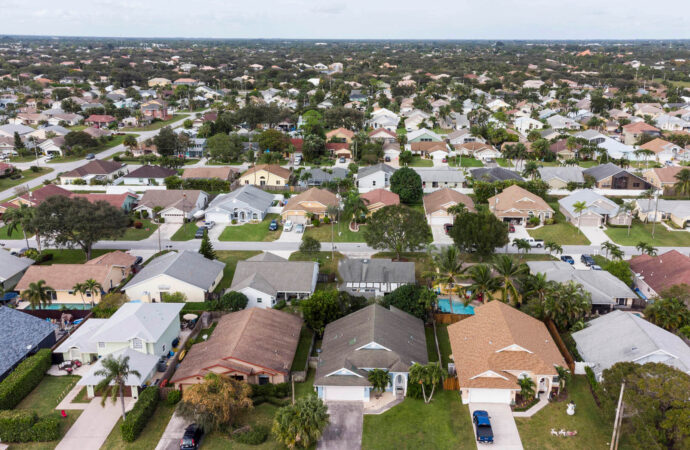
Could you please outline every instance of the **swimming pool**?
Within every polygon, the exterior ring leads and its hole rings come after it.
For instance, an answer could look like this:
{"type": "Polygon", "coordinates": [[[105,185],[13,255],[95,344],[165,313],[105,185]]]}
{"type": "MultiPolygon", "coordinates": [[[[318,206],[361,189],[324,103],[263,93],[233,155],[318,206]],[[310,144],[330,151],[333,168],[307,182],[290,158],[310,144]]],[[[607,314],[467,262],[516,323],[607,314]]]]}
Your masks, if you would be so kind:
{"type": "MultiPolygon", "coordinates": [[[[453,309],[452,313],[457,314],[470,315],[474,315],[474,307],[470,305],[465,306],[462,302],[457,300],[453,300],[453,309]]],[[[438,308],[445,313],[451,313],[450,302],[450,298],[438,298],[437,301],[438,308]]]]}
{"type": "Polygon", "coordinates": [[[80,303],[53,303],[40,309],[53,310],[59,310],[63,309],[74,310],[91,310],[91,304],[89,303],[84,304],[80,303]]]}

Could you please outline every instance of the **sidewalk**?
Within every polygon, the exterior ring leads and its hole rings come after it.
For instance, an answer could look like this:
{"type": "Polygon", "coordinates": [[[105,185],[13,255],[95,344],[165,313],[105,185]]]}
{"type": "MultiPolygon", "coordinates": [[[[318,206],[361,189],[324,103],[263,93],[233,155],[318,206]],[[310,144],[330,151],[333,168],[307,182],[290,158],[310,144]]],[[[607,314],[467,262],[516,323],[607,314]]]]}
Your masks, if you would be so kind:
{"type": "Polygon", "coordinates": [[[57,411],[64,410],[86,410],[90,403],[72,403],[74,399],[85,386],[75,385],[72,389],[55,408],[57,411]]]}
{"type": "Polygon", "coordinates": [[[513,417],[527,417],[527,418],[531,417],[546,406],[548,405],[548,395],[543,395],[540,399],[538,403],[533,406],[526,411],[518,412],[513,412],[513,417]]]}

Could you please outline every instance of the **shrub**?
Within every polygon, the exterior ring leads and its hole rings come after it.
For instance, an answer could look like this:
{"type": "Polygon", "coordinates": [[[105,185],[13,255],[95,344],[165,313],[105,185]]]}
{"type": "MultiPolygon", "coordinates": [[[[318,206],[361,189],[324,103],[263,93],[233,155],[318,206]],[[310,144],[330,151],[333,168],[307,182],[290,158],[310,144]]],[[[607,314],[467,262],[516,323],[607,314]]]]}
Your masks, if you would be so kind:
{"type": "Polygon", "coordinates": [[[13,408],[40,383],[51,364],[51,353],[50,349],[41,349],[34,355],[21,362],[8,377],[3,380],[0,384],[0,410],[9,409],[13,408]]]}
{"type": "Polygon", "coordinates": [[[534,226],[536,226],[540,224],[540,220],[539,217],[535,216],[531,217],[530,217],[528,221],[529,225],[534,226]]]}
{"type": "Polygon", "coordinates": [[[233,438],[236,442],[247,445],[257,445],[261,444],[266,441],[269,433],[269,427],[258,425],[253,427],[247,431],[235,434],[233,438]]]}
{"type": "Polygon", "coordinates": [[[586,366],[585,369],[586,376],[591,388],[593,394],[598,404],[598,400],[601,395],[601,387],[599,383],[596,379],[596,376],[590,366],[586,366]]]}
{"type": "Polygon", "coordinates": [[[160,217],[158,219],[159,224],[161,224],[165,223],[165,219],[166,218],[160,217]]]}
{"type": "Polygon", "coordinates": [[[133,227],[137,229],[141,229],[143,227],[143,223],[139,221],[135,221],[133,224],[133,227]]]}
{"type": "Polygon", "coordinates": [[[132,410],[127,414],[125,419],[121,426],[121,432],[124,441],[129,442],[135,441],[155,411],[159,400],[159,388],[155,386],[144,389],[139,395],[139,397],[132,410]]]}
{"type": "Polygon", "coordinates": [[[32,165],[31,167],[30,165],[30,170],[35,173],[40,171],[40,168],[38,166],[32,165]]]}
{"type": "Polygon", "coordinates": [[[73,180],[72,183],[74,185],[85,185],[87,184],[85,180],[81,179],[75,179],[77,180],[73,180]]]}
{"type": "Polygon", "coordinates": [[[274,305],[273,309],[281,310],[285,308],[287,305],[286,301],[284,299],[279,301],[274,305]]]}
{"type": "Polygon", "coordinates": [[[141,210],[141,217],[145,219],[149,217],[149,214],[147,210],[141,210]]]}
{"type": "Polygon", "coordinates": [[[166,399],[167,404],[171,406],[173,406],[178,403],[181,399],[181,392],[178,390],[173,390],[169,392],[168,393],[166,399]]]}
{"type": "Polygon", "coordinates": [[[233,291],[229,291],[220,298],[216,300],[212,300],[210,305],[212,310],[229,311],[234,312],[239,311],[245,309],[248,303],[248,298],[242,293],[233,291]]]}
{"type": "Polygon", "coordinates": [[[311,220],[311,222],[314,227],[318,227],[320,224],[319,218],[315,217],[311,220]]]}
{"type": "Polygon", "coordinates": [[[39,419],[35,411],[27,410],[12,410],[10,411],[0,411],[0,440],[4,442],[44,442],[57,440],[60,436],[60,422],[58,417],[54,414],[39,419]]]}
{"type": "Polygon", "coordinates": [[[330,224],[331,221],[330,217],[324,217],[323,222],[325,224],[330,224]]]}
{"type": "Polygon", "coordinates": [[[238,223],[237,219],[232,219],[231,222],[232,225],[236,225],[238,223]]]}

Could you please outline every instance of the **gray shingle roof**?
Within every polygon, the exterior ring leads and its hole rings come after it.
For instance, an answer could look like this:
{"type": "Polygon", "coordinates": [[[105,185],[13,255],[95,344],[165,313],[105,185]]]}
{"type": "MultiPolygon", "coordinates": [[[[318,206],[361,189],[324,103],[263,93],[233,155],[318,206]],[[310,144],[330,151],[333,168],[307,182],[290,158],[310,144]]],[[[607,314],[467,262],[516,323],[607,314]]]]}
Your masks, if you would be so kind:
{"type": "Polygon", "coordinates": [[[160,275],[164,274],[185,282],[203,289],[208,290],[219,274],[223,271],[225,264],[221,262],[207,259],[198,253],[184,250],[180,253],[172,252],[159,256],[147,264],[139,273],[134,276],[124,288],[125,290],[131,287],[147,281],[160,275]]]}
{"type": "Polygon", "coordinates": [[[539,171],[541,179],[547,182],[553,179],[559,179],[565,182],[569,182],[584,183],[584,176],[580,167],[541,167],[539,171]]]}
{"type": "Polygon", "coordinates": [[[363,167],[358,170],[357,177],[360,179],[367,176],[379,171],[383,171],[389,174],[393,174],[396,169],[386,164],[381,163],[371,166],[363,167]]]}
{"type": "Polygon", "coordinates": [[[227,194],[218,195],[209,205],[207,210],[218,209],[230,212],[235,208],[246,206],[264,212],[269,208],[274,200],[274,195],[257,188],[252,185],[246,185],[227,194]]]}
{"type": "Polygon", "coordinates": [[[496,167],[492,168],[478,168],[470,170],[472,177],[477,180],[492,182],[496,181],[513,180],[523,181],[523,178],[516,172],[500,167],[496,167]]]}
{"type": "Polygon", "coordinates": [[[327,325],[324,333],[322,347],[316,370],[315,385],[346,386],[368,386],[367,373],[363,368],[384,368],[392,371],[407,372],[413,363],[427,364],[428,359],[423,321],[394,307],[388,308],[375,304],[366,307],[327,325]],[[327,375],[344,368],[358,375],[327,375]],[[361,349],[372,342],[386,349],[361,349]]]}
{"type": "Polygon", "coordinates": [[[411,262],[394,262],[390,259],[356,259],[344,258],[339,261],[338,267],[338,271],[341,277],[344,282],[370,282],[375,283],[379,282],[390,283],[415,283],[415,265],[411,262]]]}
{"type": "Polygon", "coordinates": [[[596,166],[585,170],[584,175],[591,176],[597,181],[607,178],[625,170],[621,168],[612,163],[608,163],[602,165],[596,166]]]}
{"type": "Polygon", "coordinates": [[[451,168],[429,169],[417,168],[413,168],[420,176],[421,180],[428,183],[435,182],[446,183],[444,182],[453,183],[461,183],[465,181],[465,176],[463,172],[459,170],[451,168]]]}
{"type": "Polygon", "coordinates": [[[20,272],[24,271],[28,267],[32,265],[34,261],[28,258],[14,256],[8,251],[0,250],[0,284],[11,278],[20,272]]]}
{"type": "Polygon", "coordinates": [[[123,305],[93,333],[92,339],[97,342],[126,342],[135,338],[154,343],[158,341],[173,321],[177,320],[184,304],[180,303],[152,303],[128,302],[123,305]]]}
{"type": "Polygon", "coordinates": [[[54,326],[46,321],[17,310],[0,305],[0,323],[3,325],[0,328],[0,342],[2,346],[2,351],[0,351],[0,379],[2,379],[3,375],[23,359],[31,352],[36,350],[37,346],[47,337],[55,332],[54,326]]]}
{"type": "Polygon", "coordinates": [[[264,260],[247,260],[238,262],[230,289],[235,291],[250,286],[272,295],[277,292],[312,292],[315,268],[319,265],[315,262],[303,261],[275,261],[265,256],[264,260]]]}
{"type": "Polygon", "coordinates": [[[339,179],[345,179],[348,174],[348,170],[341,168],[333,168],[331,173],[319,168],[315,168],[305,171],[306,172],[312,174],[308,181],[303,183],[312,183],[316,182],[321,183],[328,182],[339,179]]]}
{"type": "Polygon", "coordinates": [[[574,210],[573,204],[577,202],[584,201],[587,206],[587,211],[603,216],[615,217],[619,212],[619,206],[614,202],[603,196],[596,193],[590,189],[585,189],[572,194],[559,200],[559,204],[569,212],[571,216],[576,217],[580,214],[574,210]]]}

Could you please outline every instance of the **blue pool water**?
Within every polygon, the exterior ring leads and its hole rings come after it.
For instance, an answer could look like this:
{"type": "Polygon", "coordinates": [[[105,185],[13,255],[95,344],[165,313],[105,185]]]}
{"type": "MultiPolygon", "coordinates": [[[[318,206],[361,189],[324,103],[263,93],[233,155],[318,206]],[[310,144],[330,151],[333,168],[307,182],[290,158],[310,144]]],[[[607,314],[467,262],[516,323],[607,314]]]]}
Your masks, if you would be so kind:
{"type": "MultiPolygon", "coordinates": [[[[470,305],[465,306],[462,302],[453,299],[453,313],[455,314],[474,315],[474,307],[470,305]]],[[[438,298],[437,301],[438,308],[445,313],[451,313],[450,302],[450,298],[438,298]]]]}
{"type": "Polygon", "coordinates": [[[54,303],[41,308],[48,310],[60,310],[64,308],[71,310],[83,310],[81,309],[87,310],[91,309],[91,304],[89,303],[84,304],[80,303],[54,303]]]}

